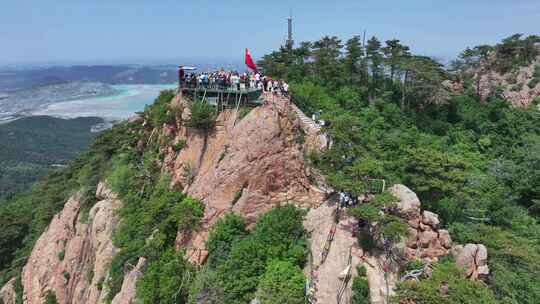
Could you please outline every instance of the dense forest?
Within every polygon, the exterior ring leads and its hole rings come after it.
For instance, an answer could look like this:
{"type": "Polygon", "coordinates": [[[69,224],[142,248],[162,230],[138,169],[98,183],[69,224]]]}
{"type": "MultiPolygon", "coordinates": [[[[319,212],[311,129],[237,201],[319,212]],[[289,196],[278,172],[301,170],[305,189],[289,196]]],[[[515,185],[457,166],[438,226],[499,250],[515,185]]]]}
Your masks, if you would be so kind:
{"type": "MultiPolygon", "coordinates": [[[[488,247],[491,274],[487,282],[470,281],[449,257],[434,265],[432,275],[419,281],[400,283],[393,301],[408,303],[538,303],[540,299],[540,225],[540,118],[536,103],[528,108],[515,108],[495,93],[484,101],[477,96],[469,70],[476,64],[467,50],[459,59],[460,69],[448,69],[431,58],[414,54],[398,40],[380,41],[374,36],[364,46],[359,36],[343,42],[335,37],[323,37],[320,41],[302,43],[296,48],[283,48],[264,57],[260,63],[266,74],[290,81],[293,101],[307,114],[322,111],[322,118],[329,123],[324,130],[334,143],[325,153],[308,155],[309,161],[326,175],[326,181],[336,188],[360,195],[365,189],[364,177],[385,179],[389,184],[402,183],[414,190],[423,202],[423,208],[440,214],[443,227],[450,229],[454,241],[482,243],[488,247]],[[446,83],[458,80],[464,84],[463,90],[451,90],[446,83]],[[442,283],[449,285],[449,294],[438,292],[442,283]]],[[[181,150],[185,142],[172,142],[171,138],[154,131],[181,118],[181,114],[169,105],[175,93],[166,90],[142,114],[145,124],[125,121],[95,137],[88,152],[80,155],[66,167],[53,171],[27,192],[14,195],[0,206],[0,222],[5,228],[0,231],[0,285],[13,277],[19,277],[16,286],[18,301],[22,301],[20,272],[36,240],[70,195],[79,193],[85,213],[95,204],[96,183],[104,179],[124,202],[118,213],[122,221],[114,234],[114,245],[119,249],[109,266],[110,275],[98,288],[107,288],[110,302],[121,286],[126,264],[134,265],[140,255],[148,258],[148,267],[137,284],[137,296],[143,303],[248,303],[256,297],[260,303],[304,303],[304,268],[307,258],[307,233],[301,224],[306,211],[290,205],[275,207],[248,229],[242,217],[232,214],[225,216],[211,229],[206,245],[209,254],[206,264],[200,268],[188,262],[183,251],[175,251],[174,243],[178,232],[188,234],[197,228],[204,213],[204,204],[170,185],[169,178],[162,169],[165,147],[181,150]]],[[[394,201],[390,193],[383,193],[348,213],[365,221],[379,221],[383,235],[392,242],[398,242],[405,232],[400,218],[391,217],[379,218],[379,212],[394,201]]],[[[185,124],[207,134],[215,128],[214,109],[207,103],[193,102],[191,118],[185,124]]],[[[522,53],[503,59],[510,42],[519,49],[531,39],[519,36],[517,44],[507,39],[490,49],[490,54],[512,66],[525,64],[534,58],[516,59],[522,53]]],[[[359,268],[353,282],[352,304],[368,303],[369,290],[364,269],[359,268]]],[[[360,245],[370,250],[369,235],[358,233],[360,245]]],[[[46,302],[56,303],[55,294],[49,293],[46,302]]]]}
{"type": "MultiPolygon", "coordinates": [[[[311,155],[312,162],[324,171],[328,181],[337,188],[358,194],[363,193],[363,177],[382,178],[392,183],[403,183],[415,191],[423,202],[423,208],[439,214],[445,227],[450,230],[455,241],[482,243],[488,247],[491,273],[488,283],[491,292],[471,295],[472,290],[455,271],[449,271],[453,264],[440,264],[438,275],[417,285],[404,284],[398,288],[398,299],[409,299],[424,303],[465,303],[494,302],[490,294],[503,303],[538,303],[540,299],[540,283],[536,278],[540,273],[540,227],[537,222],[540,215],[540,117],[537,101],[527,108],[514,108],[496,92],[485,100],[479,99],[471,70],[484,63],[481,59],[489,57],[495,68],[508,71],[537,61],[539,36],[514,35],[493,46],[481,46],[465,50],[449,69],[431,58],[414,54],[398,40],[380,41],[374,36],[364,45],[358,35],[344,42],[336,37],[326,37],[314,42],[305,42],[294,48],[282,48],[264,57],[260,62],[266,74],[285,79],[291,83],[293,102],[309,114],[322,110],[324,120],[330,123],[326,130],[333,142],[331,149],[320,155],[311,155]],[[436,292],[426,292],[427,287],[435,288],[435,280],[450,282],[460,300],[446,298],[436,292]],[[447,84],[459,80],[463,85],[463,90],[455,91],[447,84]]],[[[362,206],[350,213],[365,220],[376,218],[375,206],[362,206]]],[[[399,235],[402,226],[397,221],[387,221],[388,235],[399,235]]],[[[381,196],[379,206],[383,206],[386,198],[381,196]]]]}
{"type": "Polygon", "coordinates": [[[61,166],[66,164],[77,154],[87,149],[91,139],[95,134],[90,132],[92,126],[102,122],[102,118],[90,117],[71,119],[63,119],[45,116],[35,116],[20,119],[15,121],[0,125],[0,142],[2,142],[2,149],[0,149],[0,201],[11,194],[28,189],[30,185],[46,174],[54,166],[61,166]]]}

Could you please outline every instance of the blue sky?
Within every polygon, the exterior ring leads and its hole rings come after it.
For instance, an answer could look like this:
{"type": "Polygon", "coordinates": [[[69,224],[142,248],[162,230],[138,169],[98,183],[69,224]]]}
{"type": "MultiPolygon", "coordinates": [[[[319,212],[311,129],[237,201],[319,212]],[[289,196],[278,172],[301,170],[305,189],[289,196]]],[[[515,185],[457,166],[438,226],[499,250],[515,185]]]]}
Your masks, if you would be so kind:
{"type": "Polygon", "coordinates": [[[364,31],[381,39],[399,38],[416,52],[445,59],[454,58],[464,47],[495,42],[515,32],[531,34],[536,30],[540,35],[540,0],[425,0],[373,1],[369,0],[345,1],[297,0],[293,1],[183,0],[0,0],[0,64],[62,62],[109,63],[128,63],[160,61],[174,63],[179,58],[213,58],[242,59],[244,47],[249,47],[256,58],[282,45],[286,35],[286,18],[291,8],[295,19],[295,41],[314,40],[326,34],[339,36],[344,39],[364,31]]]}

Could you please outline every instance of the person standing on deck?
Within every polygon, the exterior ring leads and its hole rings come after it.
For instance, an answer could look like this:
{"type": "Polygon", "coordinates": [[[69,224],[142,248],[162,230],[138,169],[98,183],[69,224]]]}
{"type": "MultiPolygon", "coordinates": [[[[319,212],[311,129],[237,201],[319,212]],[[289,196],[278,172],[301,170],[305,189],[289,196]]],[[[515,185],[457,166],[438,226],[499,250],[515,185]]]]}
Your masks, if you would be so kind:
{"type": "Polygon", "coordinates": [[[262,80],[263,91],[265,92],[267,91],[267,87],[268,81],[266,76],[264,76],[262,80]]]}
{"type": "Polygon", "coordinates": [[[271,78],[269,78],[267,82],[267,92],[273,92],[273,82],[271,78]]]}
{"type": "Polygon", "coordinates": [[[185,72],[183,66],[180,66],[179,69],[178,73],[179,79],[179,87],[182,87],[184,83],[185,77],[185,72]]]}
{"type": "Polygon", "coordinates": [[[283,93],[285,97],[288,97],[289,95],[289,86],[284,80],[283,83],[283,93]]]}
{"type": "Polygon", "coordinates": [[[272,93],[273,91],[274,95],[277,95],[279,92],[279,84],[277,80],[273,80],[271,84],[272,86],[272,93]]]}
{"type": "Polygon", "coordinates": [[[261,77],[259,73],[257,71],[255,74],[255,84],[258,89],[259,85],[259,84],[261,80],[261,77]]]}

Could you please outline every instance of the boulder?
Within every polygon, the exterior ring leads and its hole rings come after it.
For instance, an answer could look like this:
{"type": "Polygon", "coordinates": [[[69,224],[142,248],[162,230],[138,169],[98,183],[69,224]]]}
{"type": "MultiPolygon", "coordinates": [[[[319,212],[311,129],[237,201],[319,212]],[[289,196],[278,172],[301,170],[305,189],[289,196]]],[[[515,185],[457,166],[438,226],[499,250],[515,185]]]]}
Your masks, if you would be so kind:
{"type": "Polygon", "coordinates": [[[439,226],[440,221],[439,220],[438,215],[432,212],[428,211],[423,211],[422,216],[422,223],[429,226],[434,229],[437,229],[439,226]]]}
{"type": "Polygon", "coordinates": [[[96,193],[96,198],[99,200],[112,199],[116,199],[117,197],[115,193],[110,189],[108,187],[105,182],[99,182],[97,186],[96,193]]]}
{"type": "Polygon", "coordinates": [[[447,230],[445,230],[442,229],[438,231],[439,235],[438,236],[440,242],[443,247],[447,249],[450,249],[452,245],[452,242],[450,234],[447,230]]]}
{"type": "Polygon", "coordinates": [[[478,266],[483,266],[487,265],[487,261],[488,257],[487,248],[482,244],[478,244],[477,247],[477,249],[475,257],[475,264],[478,266]]]}
{"type": "Polygon", "coordinates": [[[419,219],[415,219],[411,220],[408,220],[408,225],[413,228],[415,229],[419,229],[420,228],[420,224],[421,224],[419,219]]]}
{"type": "Polygon", "coordinates": [[[429,245],[435,243],[438,239],[438,234],[435,232],[431,230],[427,230],[420,233],[419,234],[419,241],[421,246],[425,248],[429,247],[429,245]]]}
{"type": "Polygon", "coordinates": [[[451,252],[455,259],[457,265],[465,270],[468,278],[475,279],[483,279],[489,275],[489,268],[487,264],[487,257],[488,259],[487,249],[484,245],[480,244],[466,244],[465,246],[459,245],[453,247],[451,252]]]}
{"type": "Polygon", "coordinates": [[[11,278],[0,290],[0,299],[1,303],[8,304],[15,304],[16,298],[16,294],[14,288],[16,278],[11,278]]]}
{"type": "Polygon", "coordinates": [[[416,194],[410,189],[403,185],[398,184],[393,186],[389,191],[398,199],[398,203],[396,207],[396,213],[401,217],[408,220],[414,220],[418,218],[420,214],[420,208],[421,204],[416,194]]]}

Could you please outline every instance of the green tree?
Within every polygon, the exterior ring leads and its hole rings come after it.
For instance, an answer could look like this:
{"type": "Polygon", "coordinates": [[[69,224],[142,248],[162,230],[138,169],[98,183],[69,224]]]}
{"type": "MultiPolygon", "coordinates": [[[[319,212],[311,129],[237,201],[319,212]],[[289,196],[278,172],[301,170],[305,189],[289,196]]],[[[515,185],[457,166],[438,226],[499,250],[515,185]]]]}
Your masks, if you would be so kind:
{"type": "Polygon", "coordinates": [[[366,275],[366,269],[362,266],[357,266],[357,275],[354,277],[351,289],[352,293],[351,304],[370,304],[370,299],[369,297],[370,293],[369,286],[366,275]]]}
{"type": "Polygon", "coordinates": [[[442,85],[443,80],[447,77],[446,72],[441,64],[429,57],[423,56],[410,56],[401,62],[400,67],[404,74],[403,78],[401,106],[401,110],[409,109],[411,104],[415,106],[417,110],[420,110],[428,105],[433,104],[442,105],[448,100],[448,94],[442,85]]]}
{"type": "Polygon", "coordinates": [[[207,264],[210,268],[214,268],[226,261],[229,256],[229,254],[234,242],[243,238],[247,235],[245,220],[239,215],[232,213],[227,215],[218,221],[213,227],[209,234],[206,244],[206,248],[208,251],[208,257],[207,264]]]}
{"type": "Polygon", "coordinates": [[[360,79],[362,70],[361,69],[361,63],[364,58],[364,51],[362,46],[362,42],[360,36],[354,36],[346,42],[345,47],[346,52],[344,62],[348,76],[348,82],[351,84],[359,84],[360,79]]]}
{"type": "Polygon", "coordinates": [[[301,268],[287,261],[272,261],[269,264],[265,273],[262,277],[257,288],[256,296],[261,304],[287,303],[288,304],[305,304],[304,293],[305,278],[301,268]]]}
{"type": "Polygon", "coordinates": [[[382,45],[380,41],[374,36],[368,40],[366,48],[366,57],[368,61],[371,72],[371,82],[369,85],[369,99],[372,103],[377,94],[377,92],[380,88],[381,82],[383,75],[383,56],[381,50],[382,45]]]}
{"type": "Polygon", "coordinates": [[[390,82],[393,82],[401,61],[402,61],[404,57],[410,56],[409,47],[406,46],[400,43],[400,40],[396,39],[386,41],[386,46],[381,49],[385,57],[385,61],[390,68],[390,82]]]}
{"type": "MultiPolygon", "coordinates": [[[[540,298],[540,282],[536,279],[540,274],[540,248],[537,241],[538,237],[533,239],[519,236],[510,230],[483,224],[469,224],[453,223],[450,227],[450,232],[454,241],[460,243],[483,243],[488,249],[488,264],[490,268],[490,285],[496,296],[505,303],[523,303],[530,304],[537,303],[540,298]]],[[[538,229],[538,224],[529,226],[529,230],[538,229]]]]}
{"type": "Polygon", "coordinates": [[[191,115],[190,119],[186,122],[186,126],[193,128],[199,129],[206,133],[213,129],[215,125],[215,114],[214,116],[215,111],[212,106],[205,102],[200,101],[196,101],[191,104],[191,115]]]}
{"type": "MultiPolygon", "coordinates": [[[[401,241],[408,233],[407,225],[403,219],[391,214],[392,210],[398,200],[390,192],[384,192],[375,196],[367,203],[361,204],[354,208],[348,210],[348,214],[358,218],[361,224],[360,227],[362,237],[369,237],[372,239],[380,238],[379,239],[385,240],[385,249],[389,249],[391,244],[395,244],[401,241]]],[[[372,240],[364,243],[367,244],[373,244],[372,240]]],[[[372,248],[363,248],[367,250],[372,248]]]]}
{"type": "Polygon", "coordinates": [[[44,304],[56,304],[58,303],[57,300],[55,293],[52,291],[51,290],[47,291],[44,304]]]}
{"type": "Polygon", "coordinates": [[[217,272],[205,266],[202,270],[198,272],[189,290],[188,304],[221,304],[225,302],[225,297],[224,288],[222,283],[217,272]]]}
{"type": "Polygon", "coordinates": [[[144,112],[146,116],[154,127],[159,127],[164,124],[171,123],[175,118],[174,114],[170,107],[170,101],[174,98],[175,94],[172,90],[166,90],[162,91],[158,97],[152,105],[146,107],[144,112]]]}
{"type": "Polygon", "coordinates": [[[184,258],[182,252],[176,252],[171,248],[162,254],[160,259],[150,262],[144,274],[137,282],[137,297],[145,303],[164,303],[166,304],[187,303],[188,290],[195,273],[193,266],[188,263],[184,258]]]}
{"type": "Polygon", "coordinates": [[[314,60],[313,65],[315,73],[315,76],[320,78],[320,83],[330,88],[336,88],[343,83],[342,73],[343,75],[342,66],[340,63],[340,57],[342,53],[342,47],[341,40],[334,36],[332,37],[326,36],[313,43],[312,53],[314,60]]]}
{"type": "Polygon", "coordinates": [[[413,281],[407,281],[399,283],[396,291],[396,295],[393,299],[393,303],[399,303],[413,301],[417,303],[434,304],[446,304],[461,303],[465,304],[482,303],[499,303],[489,289],[480,282],[470,280],[466,278],[463,271],[453,264],[449,262],[442,262],[435,265],[432,274],[429,279],[420,280],[419,282],[413,281]]]}

